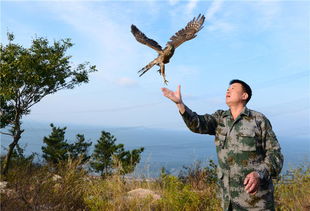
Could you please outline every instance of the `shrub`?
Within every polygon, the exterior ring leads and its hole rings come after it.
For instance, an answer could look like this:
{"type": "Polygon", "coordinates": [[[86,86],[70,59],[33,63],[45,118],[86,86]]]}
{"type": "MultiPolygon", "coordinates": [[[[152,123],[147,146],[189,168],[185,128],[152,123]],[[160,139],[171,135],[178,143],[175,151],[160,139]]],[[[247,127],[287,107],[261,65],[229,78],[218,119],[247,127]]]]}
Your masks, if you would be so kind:
{"type": "Polygon", "coordinates": [[[174,176],[170,175],[164,175],[160,182],[162,187],[162,199],[158,203],[160,210],[217,210],[221,210],[220,203],[220,199],[216,195],[217,191],[217,187],[215,183],[211,183],[202,190],[194,189],[192,185],[187,183],[187,184],[183,182],[178,178],[174,176]]]}
{"type": "Polygon", "coordinates": [[[203,168],[200,161],[196,162],[191,166],[187,167],[188,166],[183,166],[183,170],[181,170],[178,176],[180,180],[184,183],[189,184],[195,189],[202,190],[212,183],[216,183],[217,182],[217,178],[216,169],[217,167],[213,160],[209,160],[209,166],[203,168]]]}
{"type": "Polygon", "coordinates": [[[82,210],[86,208],[83,202],[84,182],[84,178],[86,174],[83,170],[76,168],[81,163],[78,161],[73,161],[69,160],[66,162],[59,163],[57,167],[57,173],[55,169],[48,165],[35,168],[30,166],[26,167],[16,167],[9,172],[8,177],[9,187],[14,193],[14,197],[7,194],[2,194],[1,203],[1,209],[6,210],[82,210]]]}
{"type": "Polygon", "coordinates": [[[305,166],[292,170],[288,171],[287,173],[279,178],[281,179],[275,182],[275,197],[277,210],[310,210],[310,166],[305,166]]]}

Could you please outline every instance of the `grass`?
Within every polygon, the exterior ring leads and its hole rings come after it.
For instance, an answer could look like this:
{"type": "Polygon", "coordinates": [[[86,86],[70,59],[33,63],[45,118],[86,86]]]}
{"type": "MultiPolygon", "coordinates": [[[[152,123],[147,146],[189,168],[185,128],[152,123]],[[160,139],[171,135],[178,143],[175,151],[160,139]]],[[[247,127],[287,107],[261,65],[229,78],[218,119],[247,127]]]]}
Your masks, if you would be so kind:
{"type": "MultiPolygon", "coordinates": [[[[214,175],[214,169],[212,166],[208,168],[203,168],[196,164],[191,167],[185,168],[186,171],[180,176],[174,176],[162,172],[161,176],[154,180],[142,179],[127,179],[122,176],[117,174],[104,178],[91,176],[85,171],[79,167],[80,165],[79,161],[69,161],[60,164],[56,167],[46,165],[42,166],[31,165],[16,166],[12,168],[8,176],[5,178],[8,183],[9,193],[1,193],[1,210],[107,210],[111,211],[116,210],[183,210],[187,211],[198,210],[221,210],[220,203],[220,199],[217,197],[218,189],[214,175]],[[129,198],[127,192],[138,188],[148,189],[153,191],[162,197],[158,200],[154,200],[151,196],[141,199],[129,198]]],[[[310,167],[305,168],[299,168],[291,171],[290,179],[283,177],[279,180],[275,182],[275,198],[277,210],[309,210],[310,206],[310,167]]]]}
{"type": "Polygon", "coordinates": [[[288,175],[284,176],[278,181],[276,182],[275,187],[275,195],[277,210],[310,210],[310,167],[304,166],[303,167],[297,168],[293,170],[289,171],[288,175]]]}

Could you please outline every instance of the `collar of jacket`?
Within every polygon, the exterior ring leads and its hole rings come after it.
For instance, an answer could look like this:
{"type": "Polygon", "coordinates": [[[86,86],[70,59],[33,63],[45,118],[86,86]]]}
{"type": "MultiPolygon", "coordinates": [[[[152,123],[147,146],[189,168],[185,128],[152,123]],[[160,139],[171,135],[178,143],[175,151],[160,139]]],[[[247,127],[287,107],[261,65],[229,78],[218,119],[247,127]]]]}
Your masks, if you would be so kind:
{"type": "MultiPolygon", "coordinates": [[[[246,116],[250,116],[250,110],[245,106],[239,115],[240,116],[245,115],[246,116]]],[[[230,116],[231,116],[231,114],[230,109],[225,111],[224,110],[223,117],[230,116]]]]}

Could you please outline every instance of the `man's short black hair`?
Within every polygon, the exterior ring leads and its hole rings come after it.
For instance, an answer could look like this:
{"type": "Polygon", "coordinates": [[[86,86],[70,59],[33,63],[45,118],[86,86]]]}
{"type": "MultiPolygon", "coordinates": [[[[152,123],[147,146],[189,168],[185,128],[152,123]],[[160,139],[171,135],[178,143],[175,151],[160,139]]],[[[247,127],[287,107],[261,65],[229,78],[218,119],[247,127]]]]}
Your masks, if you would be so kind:
{"type": "Polygon", "coordinates": [[[246,99],[246,103],[248,103],[251,98],[252,94],[252,91],[249,85],[243,81],[238,79],[234,79],[230,81],[229,85],[231,85],[235,83],[238,83],[242,85],[244,91],[248,94],[248,98],[246,99]]]}

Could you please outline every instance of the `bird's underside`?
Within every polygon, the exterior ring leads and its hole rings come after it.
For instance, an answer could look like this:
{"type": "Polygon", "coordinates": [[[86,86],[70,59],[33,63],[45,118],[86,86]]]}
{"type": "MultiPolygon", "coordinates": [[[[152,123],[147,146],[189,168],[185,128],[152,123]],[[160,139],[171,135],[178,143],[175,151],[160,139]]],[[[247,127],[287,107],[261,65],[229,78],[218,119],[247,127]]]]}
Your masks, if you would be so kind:
{"type": "Polygon", "coordinates": [[[138,72],[140,77],[155,65],[159,66],[160,68],[158,71],[162,76],[165,84],[169,83],[167,82],[165,74],[165,64],[169,63],[170,60],[173,55],[176,48],[186,41],[190,40],[196,37],[196,33],[202,29],[205,18],[204,15],[200,15],[187,23],[186,27],[180,30],[176,33],[169,39],[171,40],[166,43],[166,47],[163,49],[156,41],[149,38],[143,33],[134,25],[131,25],[131,31],[138,42],[148,46],[148,47],[152,48],[158,52],[158,57],[156,58],[138,72]]]}

